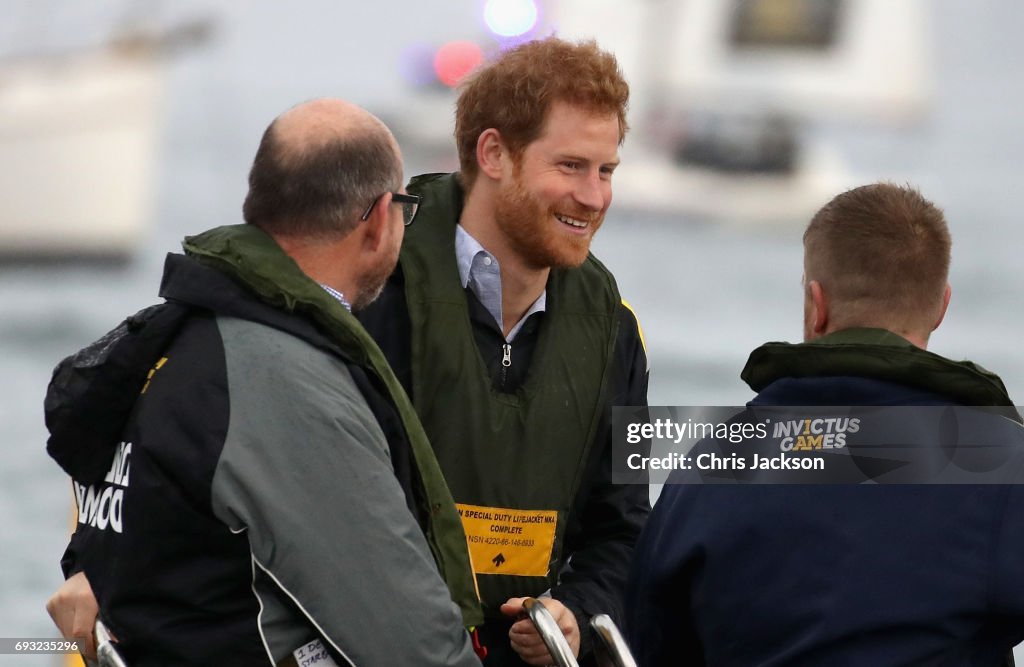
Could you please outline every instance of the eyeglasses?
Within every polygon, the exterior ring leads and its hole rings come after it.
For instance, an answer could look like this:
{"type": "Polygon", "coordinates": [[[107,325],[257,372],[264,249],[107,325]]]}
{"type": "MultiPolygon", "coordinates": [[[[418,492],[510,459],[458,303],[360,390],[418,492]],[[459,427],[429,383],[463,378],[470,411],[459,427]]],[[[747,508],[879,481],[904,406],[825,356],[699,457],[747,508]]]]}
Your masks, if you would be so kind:
{"type": "MultiPolygon", "coordinates": [[[[416,216],[421,200],[421,196],[401,193],[391,193],[392,197],[391,204],[401,204],[404,225],[408,226],[412,224],[416,216]]],[[[368,219],[375,205],[383,195],[383,194],[374,199],[359,220],[364,221],[368,219]]]]}

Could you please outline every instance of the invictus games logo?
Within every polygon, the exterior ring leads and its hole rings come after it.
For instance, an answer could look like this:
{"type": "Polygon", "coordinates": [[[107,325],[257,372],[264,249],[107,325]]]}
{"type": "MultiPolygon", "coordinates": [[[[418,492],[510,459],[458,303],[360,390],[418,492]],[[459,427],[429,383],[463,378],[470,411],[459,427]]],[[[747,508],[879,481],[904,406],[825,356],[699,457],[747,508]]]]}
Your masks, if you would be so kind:
{"type": "Polygon", "coordinates": [[[810,418],[776,421],[773,426],[773,438],[778,439],[781,451],[811,451],[827,449],[837,449],[845,447],[847,434],[856,434],[860,429],[860,418],[849,418],[832,417],[828,418],[810,418]]]}

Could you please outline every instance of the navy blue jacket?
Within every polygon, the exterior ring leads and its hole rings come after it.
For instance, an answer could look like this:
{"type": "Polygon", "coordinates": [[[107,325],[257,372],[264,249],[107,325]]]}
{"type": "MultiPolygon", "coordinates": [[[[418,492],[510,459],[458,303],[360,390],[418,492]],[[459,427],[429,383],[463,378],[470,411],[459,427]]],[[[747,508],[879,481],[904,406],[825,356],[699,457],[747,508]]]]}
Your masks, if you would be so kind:
{"type": "MultiPolygon", "coordinates": [[[[637,544],[627,600],[627,635],[640,665],[999,665],[1024,632],[1024,485],[853,485],[666,485],[637,544]]],[[[942,405],[954,403],[940,391],[888,379],[829,374],[825,363],[816,377],[805,366],[767,380],[752,405],[942,405]]],[[[993,416],[993,425],[1020,440],[1018,425],[993,416]]]]}

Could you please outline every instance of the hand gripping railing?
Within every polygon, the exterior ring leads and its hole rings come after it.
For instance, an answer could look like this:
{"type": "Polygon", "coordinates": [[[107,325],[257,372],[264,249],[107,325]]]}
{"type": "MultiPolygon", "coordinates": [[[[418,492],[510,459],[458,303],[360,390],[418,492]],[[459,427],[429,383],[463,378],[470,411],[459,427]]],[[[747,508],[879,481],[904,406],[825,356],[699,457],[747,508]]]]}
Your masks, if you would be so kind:
{"type": "Polygon", "coordinates": [[[578,667],[578,664],[569,645],[557,623],[542,603],[533,598],[526,598],[523,603],[529,617],[536,628],[542,640],[555,662],[556,667],[578,667]]]}

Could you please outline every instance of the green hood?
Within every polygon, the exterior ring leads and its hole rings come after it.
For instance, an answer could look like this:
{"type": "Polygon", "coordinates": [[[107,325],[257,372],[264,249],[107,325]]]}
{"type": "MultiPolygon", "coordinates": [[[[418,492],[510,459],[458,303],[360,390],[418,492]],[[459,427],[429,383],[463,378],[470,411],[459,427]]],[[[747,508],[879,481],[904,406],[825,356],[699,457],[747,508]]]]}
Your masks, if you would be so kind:
{"type": "Polygon", "coordinates": [[[785,377],[801,378],[851,375],[895,382],[944,395],[961,404],[975,406],[1014,406],[1002,381],[997,375],[970,361],[957,362],[917,347],[902,337],[883,329],[867,328],[852,328],[826,335],[811,342],[796,344],[777,342],[766,343],[751,353],[740,377],[754,390],[760,392],[775,380],[785,377]]]}

